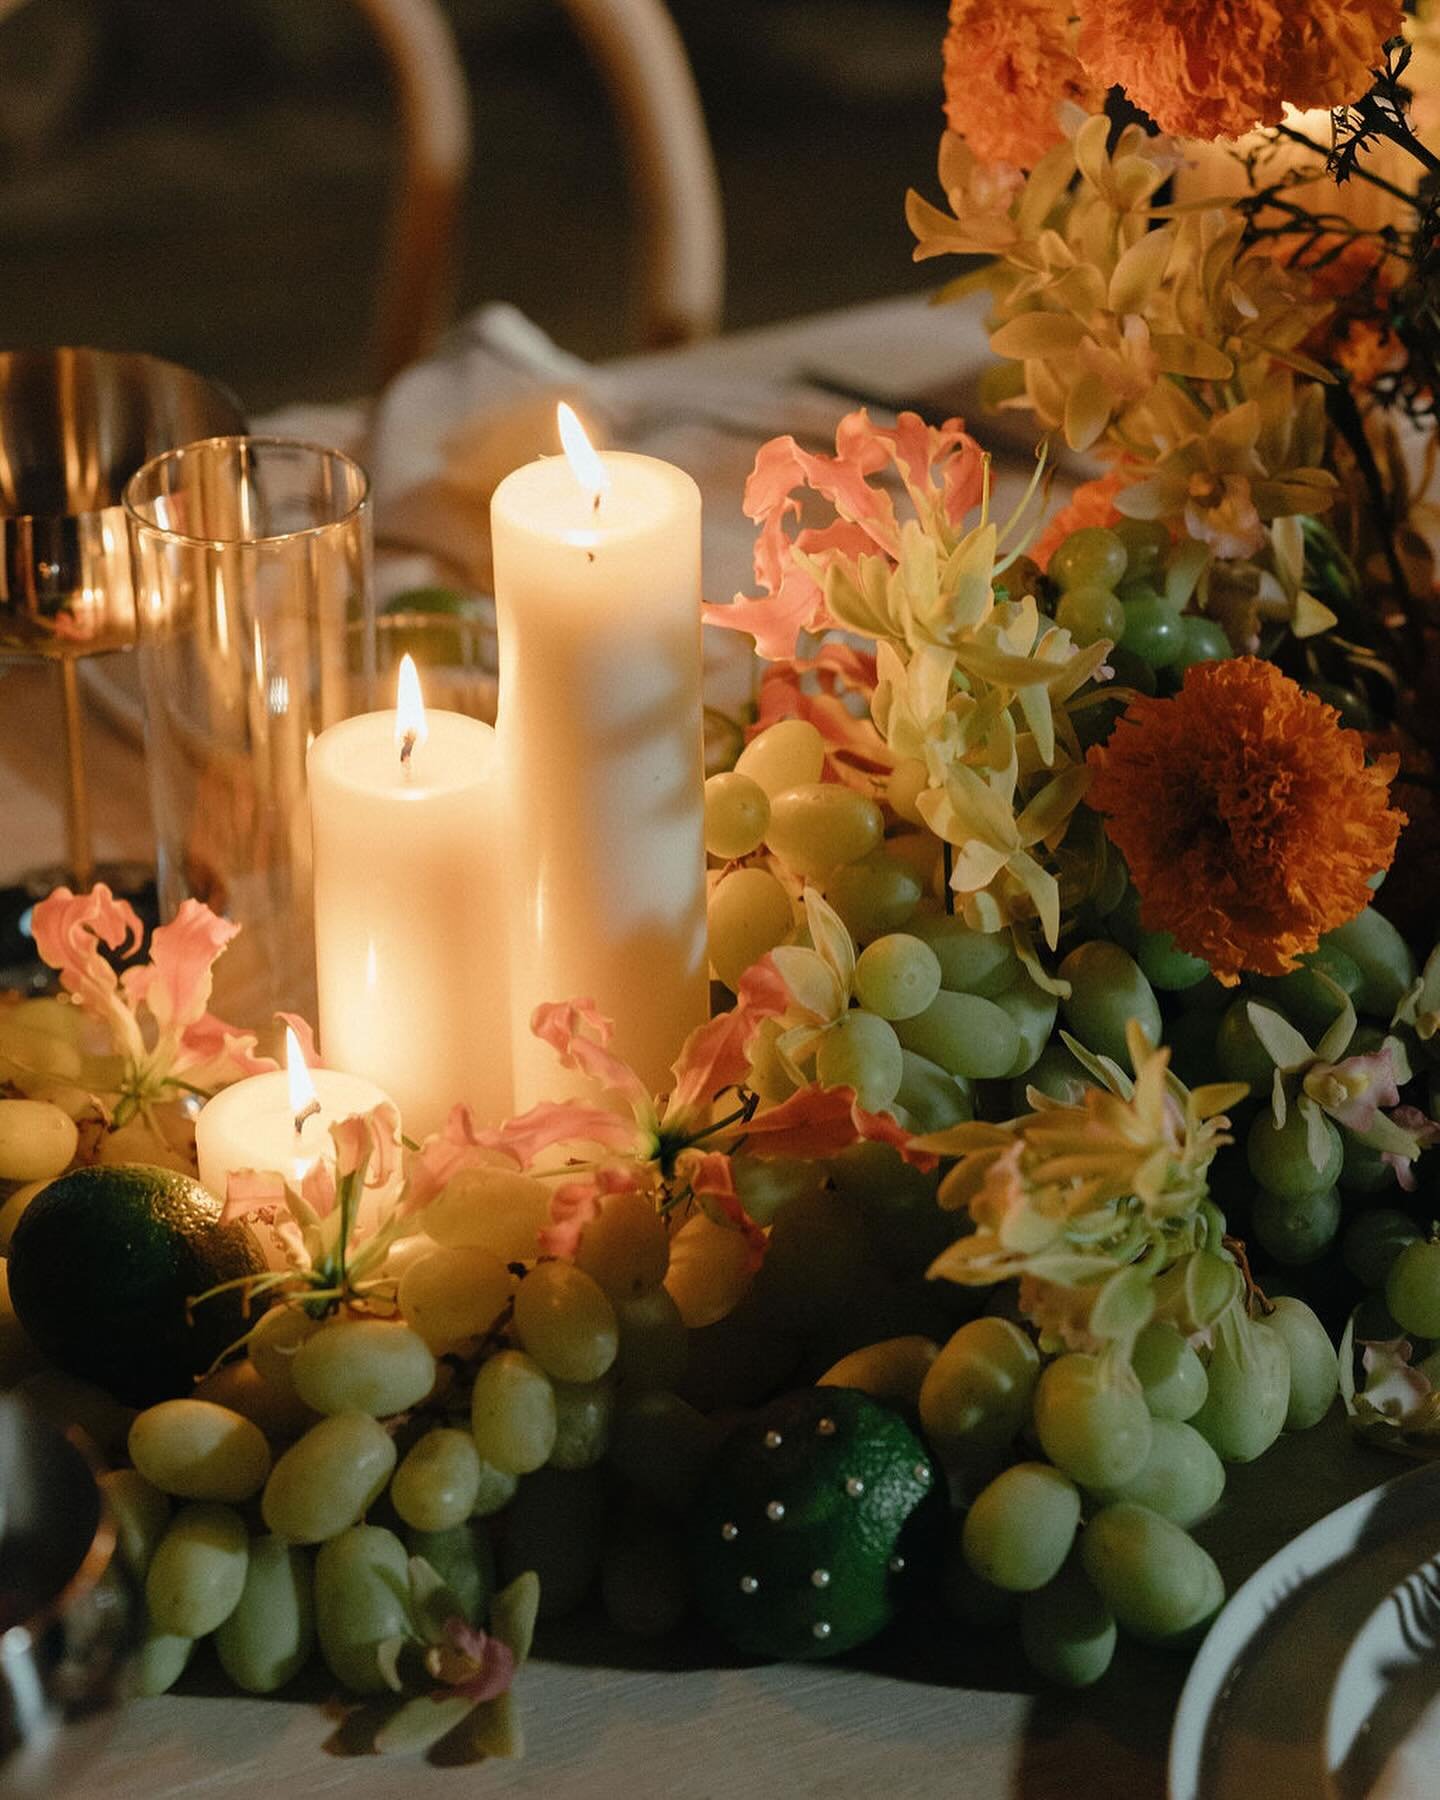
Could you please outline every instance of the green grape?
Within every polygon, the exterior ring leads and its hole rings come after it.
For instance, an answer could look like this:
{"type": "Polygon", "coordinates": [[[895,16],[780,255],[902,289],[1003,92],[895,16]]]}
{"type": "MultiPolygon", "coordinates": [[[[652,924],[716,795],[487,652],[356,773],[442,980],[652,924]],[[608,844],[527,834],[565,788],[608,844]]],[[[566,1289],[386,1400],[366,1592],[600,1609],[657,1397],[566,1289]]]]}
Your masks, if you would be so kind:
{"type": "Polygon", "coordinates": [[[1390,1343],[1407,1335],[1404,1328],[1396,1321],[1386,1305],[1383,1293],[1373,1292],[1364,1296],[1354,1311],[1354,1337],[1356,1342],[1390,1343]]]}
{"type": "Polygon", "coordinates": [[[1341,724],[1348,728],[1367,731],[1376,729],[1379,722],[1373,709],[1363,695],[1352,688],[1336,683],[1322,681],[1310,684],[1312,693],[1339,711],[1341,724]]]}
{"type": "Polygon", "coordinates": [[[1345,1228],[1341,1244],[1342,1259],[1347,1269],[1366,1288],[1374,1289],[1383,1287],[1392,1264],[1406,1246],[1419,1241],[1422,1235],[1411,1217],[1395,1208],[1371,1208],[1356,1214],[1345,1228]]]}
{"type": "Polygon", "coordinates": [[[232,1507],[211,1503],[192,1503],[178,1510],[155,1549],[144,1581],[149,1626],[157,1632],[192,1638],[203,1637],[223,1623],[238,1602],[245,1584],[249,1543],[244,1521],[232,1507]]]}
{"type": "Polygon", "coordinates": [[[1140,894],[1127,880],[1126,885],[1105,919],[1105,928],[1107,935],[1133,955],[1138,949],[1142,934],[1139,917],[1140,905],[1140,894]]]}
{"type": "Polygon", "coordinates": [[[139,1473],[163,1491],[182,1498],[238,1503],[257,1493],[270,1473],[270,1450],[262,1432],[247,1419],[225,1407],[195,1399],[173,1399],[148,1408],[137,1416],[128,1435],[128,1454],[139,1473]]]}
{"type": "Polygon", "coordinates": [[[871,798],[840,783],[817,781],[787,788],[772,797],[770,822],[765,839],[768,848],[795,874],[811,882],[824,883],[840,865],[852,863],[876,849],[883,837],[883,817],[879,805],[871,798]]]}
{"type": "Polygon", "coordinates": [[[1198,984],[1211,974],[1209,966],[1203,959],[1179,949],[1169,931],[1151,932],[1140,930],[1135,953],[1139,966],[1153,987],[1165,991],[1182,991],[1198,984]]]}
{"type": "Polygon", "coordinates": [[[1246,1154],[1249,1167],[1258,1183],[1278,1196],[1295,1197],[1334,1187],[1343,1159],[1340,1133],[1328,1118],[1320,1114],[1320,1133],[1323,1143],[1322,1160],[1317,1164],[1311,1157],[1307,1119],[1299,1107],[1291,1104],[1283,1126],[1277,1126],[1268,1108],[1256,1116],[1246,1136],[1246,1154]]]}
{"type": "Polygon", "coordinates": [[[976,1465],[1006,1451],[1027,1421],[1039,1371],[1039,1356],[1032,1339],[1008,1320],[984,1316],[960,1326],[943,1347],[925,1376],[919,1395],[920,1422],[926,1438],[943,1461],[976,1465]]]}
{"type": "Polygon", "coordinates": [[[1164,1320],[1153,1320],[1139,1333],[1132,1351],[1132,1366],[1143,1390],[1148,1409],[1155,1419],[1182,1421],[1190,1419],[1205,1401],[1208,1385],[1205,1369],[1194,1349],[1174,1324],[1164,1320]]]}
{"type": "Polygon", "coordinates": [[[995,996],[992,1002],[1008,1015],[1020,1036],[1020,1047],[1015,1060],[1005,1074],[1011,1079],[1019,1079],[1037,1064],[1051,1038],[1058,1011],[1058,998],[1038,986],[1027,974],[1022,976],[1015,984],[995,996]]]}
{"type": "Polygon", "coordinates": [[[1131,1020],[1138,1022],[1152,1046],[1162,1039],[1162,1016],[1153,989],[1134,959],[1117,944],[1096,940],[1075,947],[1063,960],[1057,974],[1072,985],[1070,996],[1061,1003],[1068,1028],[1088,1050],[1108,1057],[1132,1074],[1125,1030],[1131,1020]]]}
{"type": "MultiPolygon", "coordinates": [[[[489,1533],[485,1528],[464,1523],[442,1531],[430,1532],[407,1530],[403,1539],[410,1556],[423,1558],[455,1597],[461,1614],[469,1623],[478,1623],[486,1617],[495,1585],[494,1553],[489,1533]]],[[[513,1496],[517,1485],[514,1478],[508,1478],[510,1485],[506,1504],[513,1496]]]]}
{"type": "Polygon", "coordinates": [[[909,1018],[925,1010],[938,994],[941,984],[941,967],[934,950],[921,939],[905,933],[893,932],[875,939],[861,952],[856,965],[855,992],[861,1006],[885,1021],[909,1018]]]}
{"type": "Polygon", "coordinates": [[[816,727],[803,719],[786,719],[768,727],[751,738],[737,759],[736,770],[758,784],[770,799],[786,789],[820,781],[825,757],[825,742],[816,727]]]}
{"type": "Polygon", "coordinates": [[[164,1533],[171,1514],[170,1498],[135,1469],[121,1468],[107,1471],[99,1477],[99,1484],[116,1530],[118,1555],[132,1574],[142,1581],[154,1551],[164,1533]]]}
{"type": "Polygon", "coordinates": [[[518,1480],[515,1474],[501,1470],[481,1459],[478,1489],[472,1511],[472,1518],[487,1518],[502,1511],[514,1496],[518,1480]]]}
{"type": "Polygon", "coordinates": [[[856,942],[863,945],[906,927],[924,893],[924,881],[913,865],[891,854],[887,845],[835,870],[824,886],[824,894],[856,942]]]}
{"type": "Polygon", "coordinates": [[[293,1358],[292,1371],[295,1390],[300,1399],[322,1415],[356,1411],[383,1418],[412,1408],[427,1396],[435,1384],[435,1359],[421,1336],[406,1325],[383,1320],[340,1317],[329,1322],[303,1342],[293,1358]]]}
{"type": "Polygon", "coordinates": [[[781,1019],[767,1018],[762,1020],[750,1041],[748,1052],[750,1063],[748,1085],[765,1101],[775,1105],[789,1097],[797,1090],[798,1084],[780,1059],[777,1043],[787,1028],[781,1019]]]}
{"type": "Polygon", "coordinates": [[[831,1159],[830,1169],[836,1197],[864,1222],[865,1257],[900,1277],[923,1276],[932,1260],[964,1227],[963,1219],[940,1208],[937,1199],[938,1175],[907,1164],[890,1144],[862,1140],[831,1159]]]}
{"type": "Polygon", "coordinates": [[[1181,612],[1172,602],[1152,590],[1142,587],[1133,592],[1123,589],[1121,593],[1126,619],[1125,646],[1155,669],[1171,668],[1184,654],[1185,636],[1181,612]]]}
{"type": "Polygon", "coordinates": [[[747,1156],[742,1153],[732,1157],[731,1168],[737,1194],[750,1218],[762,1227],[771,1225],[782,1207],[797,1196],[817,1193],[827,1182],[826,1166],[817,1159],[747,1156]]]}
{"type": "Polygon", "coordinates": [[[1215,1055],[1220,1075],[1228,1081],[1246,1082],[1255,1098],[1268,1098],[1276,1065],[1255,1032],[1248,1011],[1249,1000],[1241,998],[1234,1001],[1223,1014],[1215,1036],[1215,1055]]]}
{"type": "Polygon", "coordinates": [[[674,1389],[683,1378],[688,1360],[688,1334],[676,1302],[662,1285],[647,1292],[616,1302],[619,1343],[615,1369],[626,1390],[674,1389]]]}
{"type": "Polygon", "coordinates": [[[1101,1490],[1120,1487],[1139,1473],[1151,1449],[1153,1426],[1141,1386],[1129,1368],[1121,1363],[1109,1369],[1093,1355],[1076,1352],[1059,1356],[1042,1371],[1035,1393],[1034,1424],[1042,1448],[1053,1463],[1083,1487],[1101,1490]]]}
{"type": "Polygon", "coordinates": [[[1258,1328],[1276,1333],[1284,1340],[1288,1353],[1290,1376],[1289,1400],[1285,1422],[1286,1430],[1302,1430],[1320,1422],[1329,1411],[1338,1393],[1339,1369],[1337,1352],[1318,1316],[1301,1300],[1284,1294],[1273,1297],[1273,1311],[1256,1321],[1258,1328]]]}
{"type": "Polygon", "coordinates": [[[894,813],[909,824],[923,826],[925,822],[916,802],[929,786],[929,774],[925,762],[918,758],[910,758],[896,764],[886,781],[885,796],[886,802],[894,813]]]}
{"type": "Polygon", "coordinates": [[[491,1250],[479,1245],[453,1245],[424,1253],[406,1266],[398,1281],[397,1301],[404,1320],[434,1354],[442,1354],[490,1331],[510,1300],[511,1278],[507,1266],[491,1250]]]}
{"type": "Polygon", "coordinates": [[[126,1681],[126,1691],[135,1698],[155,1697],[169,1691],[187,1666],[194,1648],[195,1640],[186,1636],[159,1632],[149,1629],[146,1633],[126,1681]]]}
{"type": "Polygon", "coordinates": [[[1078,1488],[1057,1469],[1040,1462],[1021,1462],[1002,1472],[979,1493],[965,1516],[962,1539],[964,1554],[975,1574],[994,1585],[1016,1592],[1031,1592],[1044,1586],[1056,1576],[1071,1551],[1080,1518],[1081,1504],[1078,1488]]]}
{"type": "Polygon", "coordinates": [[[1233,653],[1228,637],[1222,627],[1215,621],[1198,614],[1185,614],[1182,618],[1182,647],[1180,653],[1171,666],[1179,676],[1194,664],[1228,659],[1233,653]]]}
{"type": "Polygon", "coordinates": [[[524,1475],[544,1465],[553,1449],[557,1430],[554,1390],[548,1374],[533,1358],[519,1351],[503,1351],[485,1361],[477,1372],[472,1391],[471,1431],[482,1460],[508,1475],[524,1475]]]}
{"type": "Polygon", "coordinates": [[[293,1376],[293,1359],[300,1346],[319,1328],[320,1322],[312,1318],[299,1306],[277,1304],[269,1308],[262,1316],[246,1342],[247,1357],[263,1379],[285,1394],[294,1395],[293,1376]]]}
{"type": "Polygon", "coordinates": [[[551,1189],[544,1182],[515,1170],[511,1162],[499,1167],[473,1166],[458,1171],[424,1210],[425,1233],[443,1245],[478,1245],[491,1251],[503,1263],[532,1260],[536,1253],[537,1232],[549,1223],[551,1189]]]}
{"type": "Polygon", "coordinates": [[[651,1198],[636,1191],[626,1191],[605,1197],[600,1214],[585,1227],[575,1258],[575,1265],[601,1287],[614,1304],[657,1288],[664,1279],[669,1260],[669,1233],[651,1198]]]}
{"type": "Polygon", "coordinates": [[[1225,1599],[1223,1580],[1212,1558],[1182,1528],[1141,1505],[1123,1501],[1103,1509],[1087,1525],[1081,1537],[1081,1559],[1084,1570],[1122,1627],[1141,1642],[1158,1645],[1178,1645],[1196,1640],[1225,1599]]]}
{"type": "Polygon", "coordinates": [[[720,1223],[701,1210],[688,1219],[672,1239],[670,1261],[664,1284],[687,1328],[694,1330],[717,1322],[729,1314],[751,1287],[754,1276],[750,1247],[744,1234],[729,1223],[720,1223]]]}
{"type": "Polygon", "coordinates": [[[941,1130],[953,1124],[971,1120],[974,1115],[973,1091],[970,1084],[910,1050],[902,1048],[902,1076],[896,1099],[910,1117],[913,1129],[921,1134],[941,1130]]]}
{"type": "Polygon", "coordinates": [[[1342,1163],[1338,1184],[1347,1195],[1373,1195],[1392,1190],[1397,1182],[1394,1166],[1384,1160],[1384,1153],[1362,1142],[1350,1132],[1342,1132],[1342,1163]]]}
{"type": "Polygon", "coordinates": [[[458,1526],[471,1516],[480,1487],[481,1461],[472,1436],[461,1430],[445,1428],[428,1431],[411,1446],[396,1470],[391,1483],[390,1501],[402,1521],[415,1529],[430,1533],[458,1526]]]}
{"type": "Polygon", "coordinates": [[[1011,1092],[1011,1108],[1016,1114],[1031,1110],[1027,1092],[1031,1086],[1051,1098],[1068,1105],[1078,1104],[1085,1090],[1096,1084],[1063,1043],[1055,1041],[1046,1045],[1037,1061],[1027,1072],[1013,1081],[1011,1092]]]}
{"type": "Polygon", "coordinates": [[[1390,1313],[1405,1332],[1421,1338],[1440,1338],[1440,1241],[1426,1239],[1407,1244],[1392,1262],[1385,1281],[1385,1300],[1390,1313]]]}
{"type": "MultiPolygon", "coordinates": [[[[248,1357],[233,1360],[219,1366],[197,1383],[190,1397],[219,1405],[239,1414],[259,1428],[269,1440],[290,1442],[315,1423],[318,1415],[295,1395],[292,1387],[279,1385],[263,1376],[248,1357]]],[[[271,1310],[286,1311],[288,1307],[280,1306],[271,1310]]]]}
{"type": "Polygon", "coordinates": [[[1071,533],[1052,553],[1046,571],[1048,577],[1064,591],[1092,585],[1108,588],[1117,585],[1127,572],[1127,546],[1115,531],[1104,527],[1084,527],[1071,533]]]}
{"type": "Polygon", "coordinates": [[[1006,1077],[1021,1055],[1020,1031],[1010,1016],[995,1000],[942,989],[923,1012],[896,1024],[894,1028],[901,1045],[945,1069],[950,1074],[973,1080],[1006,1077]]]}
{"type": "Polygon", "coordinates": [[[532,1570],[540,1582],[539,1616],[544,1620],[562,1617],[576,1609],[585,1598],[598,1573],[602,1545],[605,1499],[603,1480],[597,1470],[563,1471],[547,1467],[523,1479],[507,1515],[499,1545],[500,1579],[505,1584],[532,1570]]]}
{"type": "Polygon", "coordinates": [[[856,1389],[911,1415],[918,1411],[919,1395],[925,1377],[938,1354],[938,1345],[928,1337],[909,1335],[873,1342],[842,1357],[817,1379],[815,1385],[856,1389]]]}
{"type": "Polygon", "coordinates": [[[549,1459],[548,1467],[569,1470],[590,1468],[600,1461],[607,1447],[615,1405],[614,1383],[608,1379],[586,1383],[554,1383],[557,1427],[555,1443],[549,1459]]]}
{"type": "Polygon", "coordinates": [[[727,862],[748,855],[760,847],[769,823],[769,798],[764,789],[749,775],[734,770],[709,776],[704,785],[704,840],[707,853],[727,862]]]}
{"type": "Polygon", "coordinates": [[[244,1586],[238,1604],[216,1631],[215,1643],[221,1666],[234,1685],[250,1694],[272,1693],[287,1683],[307,1662],[315,1639],[313,1575],[306,1552],[273,1535],[251,1541],[244,1586]]]}
{"type": "Polygon", "coordinates": [[[362,1695],[386,1693],[389,1686],[377,1652],[387,1640],[411,1637],[408,1555],[396,1534],[379,1527],[357,1524],[326,1542],[317,1555],[314,1573],[315,1627],[321,1654],[333,1677],[352,1693],[362,1695]]]}
{"type": "Polygon", "coordinates": [[[1254,1237],[1275,1261],[1287,1266],[1303,1266],[1320,1258],[1336,1238],[1341,1218],[1341,1203],[1338,1190],[1332,1187],[1297,1195],[1281,1195],[1262,1188],[1254,1195],[1251,1218],[1254,1237]]]}
{"type": "Polygon", "coordinates": [[[69,1114],[46,1099],[0,1099],[0,1181],[23,1183],[52,1180],[68,1167],[76,1152],[79,1137],[76,1124],[69,1114]]]}
{"type": "Polygon", "coordinates": [[[816,1326],[851,1302],[866,1273],[866,1239],[858,1207],[839,1194],[823,1190],[793,1200],[779,1212],[772,1230],[765,1259],[755,1279],[755,1298],[773,1320],[783,1321],[788,1330],[802,1331],[816,1326]]]}
{"type": "Polygon", "coordinates": [[[262,1497],[262,1515],[269,1531],[292,1542],[305,1544],[322,1542],[353,1525],[383,1491],[395,1466],[396,1448],[393,1439],[369,1414],[344,1412],[319,1421],[275,1462],[262,1497]]]}
{"type": "Polygon", "coordinates": [[[725,1428],[673,1393],[653,1392],[625,1398],[616,1409],[606,1460],[645,1497],[669,1511],[683,1511],[693,1499],[725,1428]]]}
{"type": "Polygon", "coordinates": [[[730,989],[737,990],[742,976],[757,960],[788,938],[795,924],[791,900],[780,882],[766,868],[746,867],[729,871],[710,891],[707,908],[708,955],[716,976],[730,989]]]}
{"type": "Polygon", "coordinates": [[[903,1074],[902,1050],[892,1024],[858,1007],[844,1013],[823,1032],[816,1056],[816,1077],[824,1088],[853,1087],[857,1103],[869,1113],[887,1108],[896,1096],[903,1074]]]}
{"type": "Polygon", "coordinates": [[[983,933],[973,930],[958,917],[942,913],[916,916],[907,929],[928,944],[935,953],[941,965],[941,984],[946,990],[992,998],[1012,985],[1024,972],[1008,932],[983,933]]]}
{"type": "Polygon", "coordinates": [[[1172,544],[1168,529],[1158,521],[1125,518],[1110,528],[1126,552],[1125,579],[1131,581],[1150,578],[1158,572],[1170,555],[1172,544]]]}
{"type": "Polygon", "coordinates": [[[513,1330],[522,1348],[551,1378],[575,1382],[597,1381],[613,1364],[619,1342],[614,1310],[602,1287],[580,1269],[559,1260],[537,1264],[521,1282],[514,1298],[513,1330]]]}
{"type": "Polygon", "coordinates": [[[1353,997],[1358,1010],[1388,1022],[1418,974],[1414,957],[1397,928],[1371,906],[1321,938],[1321,952],[1336,949],[1348,956],[1360,972],[1360,984],[1353,997]]]}
{"type": "Polygon", "coordinates": [[[1124,637],[1127,620],[1126,610],[1114,592],[1100,584],[1071,587],[1062,594],[1055,615],[1056,623],[1069,632],[1077,645],[1087,646],[1103,638],[1116,644],[1124,637]]]}
{"type": "Polygon", "coordinates": [[[1225,1462],[1249,1462],[1265,1452],[1283,1429],[1290,1402],[1290,1372],[1287,1345],[1279,1334],[1259,1330],[1238,1306],[1228,1311],[1217,1326],[1215,1343],[1207,1368],[1207,1398],[1191,1422],[1225,1462]]]}
{"type": "MultiPolygon", "coordinates": [[[[56,1030],[50,1025],[51,1014],[38,1014],[34,1009],[56,1005],[50,1000],[24,1001],[0,1014],[0,1079],[33,1101],[51,1104],[74,1119],[90,1108],[89,1090],[100,1083],[94,1082],[89,1060],[66,1028],[56,1030]]],[[[80,1009],[67,1006],[64,1010],[78,1014],[80,1009]]]]}
{"type": "Polygon", "coordinates": [[[1079,1558],[1073,1556],[1051,1583],[1024,1598],[1020,1610],[1021,1639],[1026,1658],[1038,1673],[1061,1686],[1076,1688],[1090,1686],[1106,1672],[1113,1657],[1117,1636],[1116,1618],[1086,1574],[1079,1558]]]}
{"type": "Polygon", "coordinates": [[[666,1637],[681,1624],[689,1607],[690,1589],[686,1560],[669,1537],[648,1531],[606,1548],[601,1565],[601,1593],[606,1614],[612,1626],[628,1635],[648,1639],[666,1637]]]}
{"type": "Polygon", "coordinates": [[[1284,976],[1259,978],[1254,984],[1267,1004],[1275,1004],[1312,1043],[1320,1038],[1342,1011],[1343,1003],[1321,977],[1326,977],[1354,1001],[1361,991],[1363,979],[1355,961],[1336,946],[1327,944],[1300,959],[1302,966],[1284,976]]]}
{"type": "Polygon", "coordinates": [[[1153,1419],[1151,1449],[1142,1468],[1129,1481],[1094,1496],[1102,1505],[1124,1500],[1136,1502],[1183,1527],[1189,1527],[1210,1512],[1219,1501],[1225,1485],[1224,1465],[1207,1440],[1188,1423],[1162,1418],[1153,1419]]]}

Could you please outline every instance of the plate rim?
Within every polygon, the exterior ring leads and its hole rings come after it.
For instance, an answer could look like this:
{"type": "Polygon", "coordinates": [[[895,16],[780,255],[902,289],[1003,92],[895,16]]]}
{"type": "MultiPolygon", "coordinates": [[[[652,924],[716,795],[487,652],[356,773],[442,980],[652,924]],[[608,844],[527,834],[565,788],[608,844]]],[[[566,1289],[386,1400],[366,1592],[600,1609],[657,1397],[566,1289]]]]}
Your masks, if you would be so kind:
{"type": "Polygon", "coordinates": [[[1172,1725],[1166,1769],[1167,1800],[1205,1800],[1198,1782],[1208,1725],[1234,1664],[1257,1630],[1275,1610],[1269,1603],[1277,1577],[1294,1572],[1297,1563],[1304,1578],[1333,1567],[1355,1548],[1364,1522],[1398,1485],[1440,1486],[1439,1461],[1402,1471],[1326,1513],[1266,1559],[1236,1590],[1216,1617],[1197,1652],[1183,1685],[1172,1725]],[[1237,1623],[1244,1634],[1235,1642],[1237,1623]],[[1324,1555],[1312,1555],[1323,1543],[1324,1555]]]}

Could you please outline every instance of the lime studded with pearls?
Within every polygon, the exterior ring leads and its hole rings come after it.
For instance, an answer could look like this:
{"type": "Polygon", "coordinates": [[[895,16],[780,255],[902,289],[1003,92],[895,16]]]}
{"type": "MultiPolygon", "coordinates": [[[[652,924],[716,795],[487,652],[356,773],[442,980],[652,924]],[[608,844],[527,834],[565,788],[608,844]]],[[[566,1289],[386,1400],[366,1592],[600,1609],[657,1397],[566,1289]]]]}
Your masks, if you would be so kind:
{"type": "Polygon", "coordinates": [[[857,1391],[823,1387],[783,1396],[735,1429],[716,1454],[691,1517],[690,1550],[698,1604],[709,1622],[734,1646],[751,1654],[784,1659],[817,1658],[841,1653],[871,1638],[891,1620],[909,1582],[934,1559],[944,1509],[939,1474],[921,1442],[898,1415],[857,1391]]]}

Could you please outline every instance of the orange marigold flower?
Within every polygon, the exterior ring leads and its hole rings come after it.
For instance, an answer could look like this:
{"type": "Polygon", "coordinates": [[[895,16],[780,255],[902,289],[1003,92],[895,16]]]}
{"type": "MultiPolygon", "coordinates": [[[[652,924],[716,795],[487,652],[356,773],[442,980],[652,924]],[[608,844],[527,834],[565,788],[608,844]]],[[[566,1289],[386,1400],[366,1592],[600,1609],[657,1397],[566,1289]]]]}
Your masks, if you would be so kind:
{"type": "Polygon", "coordinates": [[[1259,124],[1279,123],[1284,101],[1301,108],[1332,107],[1353,101],[1370,86],[1370,70],[1381,63],[1381,45],[1401,30],[1401,0],[1080,0],[1079,56],[1087,72],[1102,84],[1119,84],[1167,133],[1201,139],[1238,136],[1259,124]]]}
{"type": "Polygon", "coordinates": [[[943,47],[946,122],[982,160],[1029,169],[1062,137],[1055,110],[1064,99],[1098,111],[1104,90],[1089,79],[1075,56],[1073,10],[1069,0],[950,0],[948,28],[943,47]]]}
{"type": "Polygon", "coordinates": [[[1264,660],[1246,657],[1192,666],[1175,697],[1132,701],[1106,744],[1090,749],[1087,760],[1094,774],[1085,802],[1105,816],[1105,831],[1122,853],[1141,898],[1140,921],[1147,930],[1170,931],[1179,947],[1206,960],[1223,983],[1233,985],[1242,969],[1276,976],[1295,968],[1297,956],[1316,948],[1320,935],[1349,919],[1370,901],[1369,877],[1389,866],[1405,816],[1388,805],[1388,789],[1399,759],[1388,755],[1367,766],[1361,736],[1340,726],[1338,713],[1264,660]]]}

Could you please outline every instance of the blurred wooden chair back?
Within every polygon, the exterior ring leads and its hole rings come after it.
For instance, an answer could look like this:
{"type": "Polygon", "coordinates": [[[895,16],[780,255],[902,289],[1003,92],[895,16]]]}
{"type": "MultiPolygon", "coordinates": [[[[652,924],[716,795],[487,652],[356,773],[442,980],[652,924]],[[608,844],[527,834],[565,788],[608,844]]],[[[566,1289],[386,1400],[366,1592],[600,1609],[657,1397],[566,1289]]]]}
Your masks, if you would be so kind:
{"type": "MultiPolygon", "coordinates": [[[[639,223],[642,277],[642,334],[647,347],[684,342],[713,332],[719,324],[724,280],[723,224],[718,181],[705,120],[687,54],[664,0],[560,0],[610,94],[626,153],[639,223]]],[[[355,0],[387,59],[393,80],[401,146],[400,167],[386,232],[372,341],[372,374],[381,383],[431,348],[452,314],[460,223],[473,154],[470,89],[442,0],[355,0]]],[[[1,20],[28,0],[0,0],[1,20]]]]}

